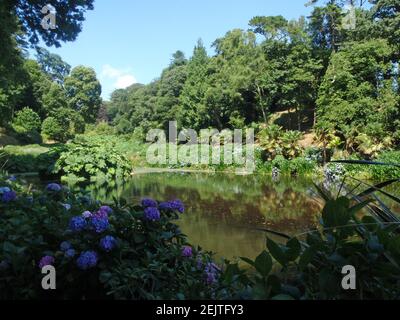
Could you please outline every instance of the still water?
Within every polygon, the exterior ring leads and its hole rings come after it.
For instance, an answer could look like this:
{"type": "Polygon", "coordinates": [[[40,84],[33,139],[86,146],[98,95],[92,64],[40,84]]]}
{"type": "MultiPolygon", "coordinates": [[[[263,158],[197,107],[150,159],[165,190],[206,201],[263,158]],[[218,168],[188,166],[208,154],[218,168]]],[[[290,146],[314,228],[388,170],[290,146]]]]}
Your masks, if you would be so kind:
{"type": "MultiPolygon", "coordinates": [[[[198,245],[204,249],[215,252],[217,257],[231,259],[241,256],[255,258],[265,247],[266,233],[261,229],[267,229],[293,236],[308,230],[316,225],[321,207],[321,202],[316,194],[311,180],[300,178],[283,178],[276,182],[267,177],[254,175],[242,176],[223,174],[197,173],[148,173],[136,175],[122,187],[117,188],[112,191],[103,189],[92,189],[94,196],[101,200],[108,200],[112,196],[122,197],[133,203],[138,203],[143,197],[150,197],[160,201],[178,199],[182,200],[186,207],[186,211],[178,223],[193,245],[198,245]]],[[[269,234],[269,236],[279,241],[279,237],[269,234]]]]}

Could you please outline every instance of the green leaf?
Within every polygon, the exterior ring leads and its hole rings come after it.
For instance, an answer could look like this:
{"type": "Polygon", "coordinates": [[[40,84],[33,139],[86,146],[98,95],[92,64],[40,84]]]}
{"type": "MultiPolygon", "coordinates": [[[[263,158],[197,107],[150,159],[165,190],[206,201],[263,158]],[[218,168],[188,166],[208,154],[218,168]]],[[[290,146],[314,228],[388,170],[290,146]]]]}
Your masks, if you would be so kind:
{"type": "Polygon", "coordinates": [[[359,212],[364,208],[374,201],[373,199],[368,199],[350,208],[349,212],[351,216],[359,212]]]}
{"type": "Polygon", "coordinates": [[[379,189],[383,188],[392,184],[400,181],[400,179],[391,179],[393,180],[386,181],[378,184],[372,187],[371,187],[358,195],[356,196],[359,197],[364,197],[373,193],[377,191],[377,189],[379,189]]]}
{"type": "Polygon", "coordinates": [[[269,238],[267,240],[267,247],[269,251],[269,253],[273,256],[275,260],[283,266],[285,267],[286,266],[288,261],[287,260],[285,253],[279,245],[269,238]]]}
{"type": "Polygon", "coordinates": [[[286,256],[289,261],[295,261],[299,257],[301,250],[301,245],[297,238],[292,238],[292,239],[288,241],[286,246],[288,249],[286,252],[286,256]]]}
{"type": "Polygon", "coordinates": [[[272,269],[272,265],[273,263],[270,255],[265,251],[264,251],[256,258],[255,263],[255,267],[258,272],[264,277],[268,276],[272,269]]]}
{"type": "Polygon", "coordinates": [[[345,226],[349,221],[351,217],[349,211],[349,206],[350,200],[344,197],[341,197],[336,200],[331,200],[327,202],[323,210],[322,216],[324,224],[324,227],[333,228],[341,226],[345,226]]]}
{"type": "Polygon", "coordinates": [[[253,267],[255,267],[255,262],[248,258],[244,257],[240,257],[241,260],[250,265],[253,267]]]}
{"type": "Polygon", "coordinates": [[[312,261],[314,258],[316,254],[316,250],[312,247],[309,247],[304,251],[300,257],[299,264],[299,266],[300,270],[304,270],[312,261]]]}

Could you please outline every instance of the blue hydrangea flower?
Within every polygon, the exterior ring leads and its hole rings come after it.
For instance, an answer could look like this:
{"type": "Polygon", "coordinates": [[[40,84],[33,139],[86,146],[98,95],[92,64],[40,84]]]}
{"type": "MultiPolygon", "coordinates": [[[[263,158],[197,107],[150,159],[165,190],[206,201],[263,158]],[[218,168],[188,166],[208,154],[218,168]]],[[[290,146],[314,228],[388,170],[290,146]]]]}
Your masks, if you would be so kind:
{"type": "Polygon", "coordinates": [[[0,187],[0,194],[7,193],[5,192],[9,192],[12,190],[8,187],[0,187]]]}
{"type": "Polygon", "coordinates": [[[65,251],[64,252],[72,248],[71,242],[70,244],[68,241],[65,241],[61,243],[60,247],[61,251],[65,251]]]}
{"type": "Polygon", "coordinates": [[[141,200],[142,207],[147,208],[151,208],[149,207],[156,208],[158,204],[157,205],[157,201],[154,200],[149,198],[145,198],[141,200]]]}
{"type": "Polygon", "coordinates": [[[100,247],[104,250],[108,252],[112,251],[115,247],[117,243],[115,238],[111,236],[106,236],[100,240],[100,247]]]}
{"type": "Polygon", "coordinates": [[[86,211],[82,213],[82,216],[87,219],[91,218],[93,215],[90,211],[86,211]]]}
{"type": "Polygon", "coordinates": [[[98,256],[96,252],[92,251],[87,251],[81,253],[76,262],[79,269],[83,270],[87,270],[96,266],[98,261],[98,256]]]}
{"type": "Polygon", "coordinates": [[[72,231],[77,232],[83,231],[87,226],[87,222],[84,217],[76,216],[78,217],[73,217],[70,222],[69,227],[72,231]]]}
{"type": "Polygon", "coordinates": [[[60,185],[56,183],[51,183],[47,185],[46,189],[47,191],[58,192],[62,190],[62,189],[61,185],[60,185]]]}
{"type": "Polygon", "coordinates": [[[2,200],[2,202],[7,203],[11,202],[15,200],[16,200],[17,196],[16,192],[11,190],[12,191],[5,192],[3,193],[1,198],[2,200]]]}
{"type": "Polygon", "coordinates": [[[93,216],[90,221],[91,226],[95,231],[97,233],[101,233],[109,229],[109,221],[108,219],[103,217],[93,216]]]}
{"type": "Polygon", "coordinates": [[[161,216],[159,210],[156,208],[153,207],[149,207],[144,210],[144,216],[146,220],[155,221],[156,221],[160,220],[161,216]]]}
{"type": "Polygon", "coordinates": [[[13,182],[15,182],[17,180],[16,176],[12,175],[13,176],[8,177],[8,181],[13,182]]]}
{"type": "Polygon", "coordinates": [[[179,200],[174,200],[172,201],[164,202],[159,205],[159,207],[161,210],[172,211],[177,211],[181,213],[184,213],[184,207],[183,203],[179,200]]]}
{"type": "Polygon", "coordinates": [[[76,252],[75,250],[71,248],[72,249],[68,249],[65,253],[65,256],[68,258],[73,258],[75,256],[76,252]]]}

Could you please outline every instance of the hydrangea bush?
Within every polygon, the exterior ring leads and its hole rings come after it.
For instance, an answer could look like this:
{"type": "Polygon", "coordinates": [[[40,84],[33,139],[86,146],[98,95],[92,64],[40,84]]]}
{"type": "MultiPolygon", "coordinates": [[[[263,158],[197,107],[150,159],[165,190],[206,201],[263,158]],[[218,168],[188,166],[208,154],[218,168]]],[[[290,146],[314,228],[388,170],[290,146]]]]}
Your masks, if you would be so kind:
{"type": "Polygon", "coordinates": [[[173,223],[184,211],[184,205],[178,200],[160,203],[151,199],[144,199],[140,205],[130,205],[122,200],[112,206],[106,206],[84,194],[72,192],[67,188],[57,184],[49,184],[41,191],[29,191],[17,185],[15,181],[0,179],[0,299],[152,299],[216,299],[230,296],[233,289],[224,280],[222,269],[213,262],[211,254],[190,246],[177,225],[173,223]],[[41,268],[50,264],[56,268],[57,290],[44,291],[41,286],[42,277],[41,268]]]}

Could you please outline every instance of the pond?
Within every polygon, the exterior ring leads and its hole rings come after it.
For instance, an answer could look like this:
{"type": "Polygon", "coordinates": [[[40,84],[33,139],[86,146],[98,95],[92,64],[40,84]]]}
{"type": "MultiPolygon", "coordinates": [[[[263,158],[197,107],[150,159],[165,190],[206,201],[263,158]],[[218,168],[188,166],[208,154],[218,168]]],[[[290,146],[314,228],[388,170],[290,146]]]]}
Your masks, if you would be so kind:
{"type": "MultiPolygon", "coordinates": [[[[147,173],[134,175],[124,186],[110,190],[92,187],[91,190],[95,197],[101,200],[110,200],[113,196],[122,197],[133,203],[138,203],[143,197],[150,197],[161,201],[179,199],[185,204],[186,211],[177,223],[193,245],[198,245],[204,249],[215,252],[217,257],[230,259],[241,256],[254,258],[265,248],[266,234],[262,229],[267,229],[293,236],[308,230],[316,224],[321,207],[321,203],[317,197],[311,180],[302,178],[283,178],[276,182],[265,176],[250,175],[246,176],[239,176],[232,174],[188,173],[147,173]]],[[[278,236],[270,234],[268,235],[278,241],[282,239],[278,236]]]]}
{"type": "MultiPolygon", "coordinates": [[[[231,259],[238,257],[244,257],[255,258],[260,252],[266,248],[266,230],[285,234],[289,236],[295,236],[306,232],[318,225],[323,202],[318,195],[312,179],[303,177],[281,177],[276,181],[269,176],[253,174],[245,176],[223,173],[177,172],[144,172],[135,175],[121,186],[109,181],[107,187],[92,185],[86,187],[96,199],[106,202],[113,202],[113,197],[122,198],[133,204],[139,203],[142,198],[149,197],[161,201],[180,199],[185,205],[186,211],[176,223],[180,226],[182,231],[188,236],[189,242],[205,250],[215,252],[217,257],[231,259]]],[[[400,205],[386,197],[379,196],[393,212],[400,213],[400,205]]],[[[400,193],[400,182],[384,189],[397,197],[400,193]]],[[[363,191],[368,187],[358,187],[348,186],[345,190],[353,190],[356,194],[363,191]]],[[[278,242],[287,241],[277,234],[268,233],[268,236],[278,242]]],[[[29,181],[35,185],[46,183],[30,176],[29,181]]]]}

